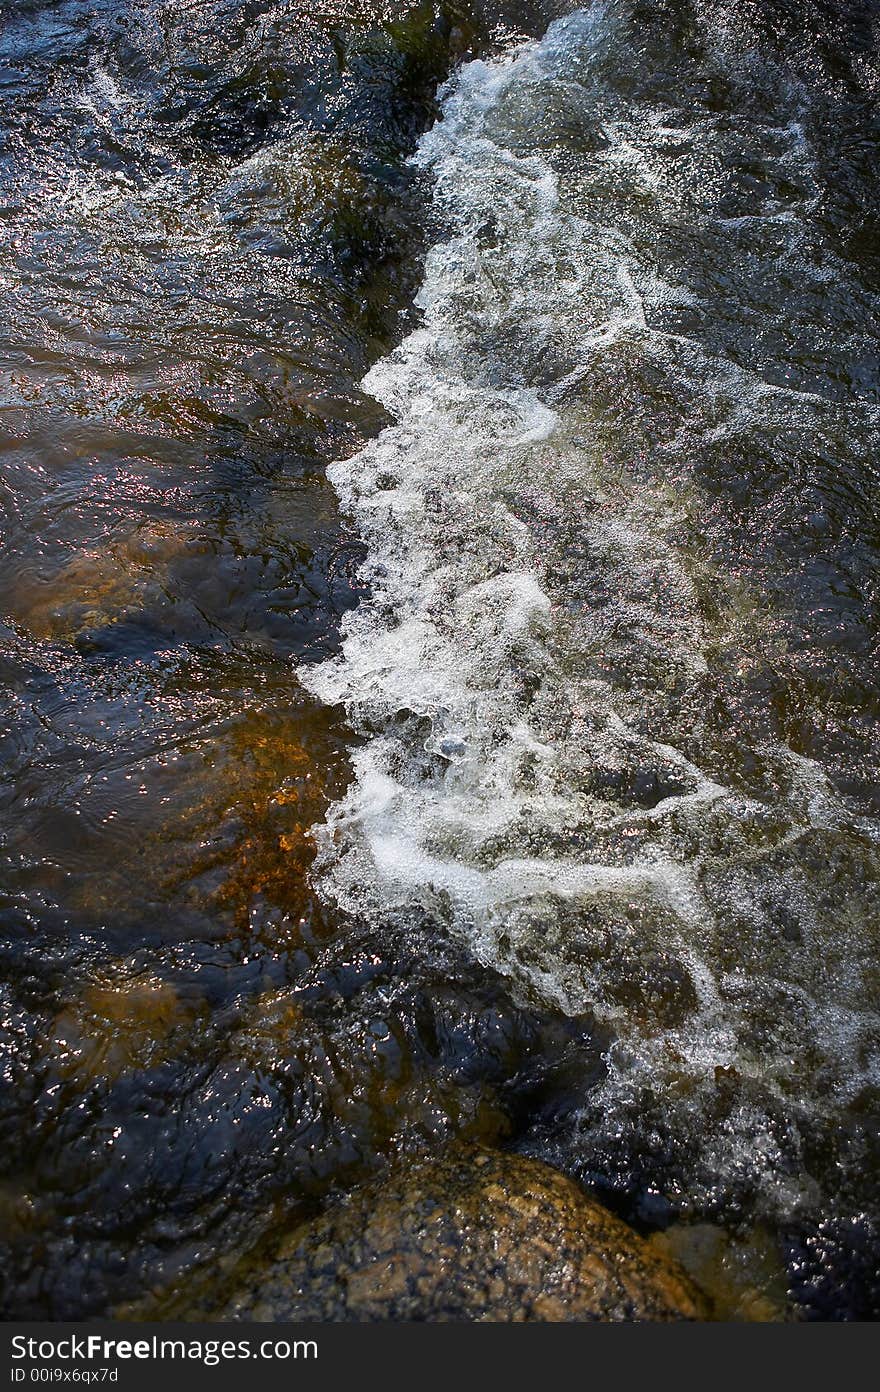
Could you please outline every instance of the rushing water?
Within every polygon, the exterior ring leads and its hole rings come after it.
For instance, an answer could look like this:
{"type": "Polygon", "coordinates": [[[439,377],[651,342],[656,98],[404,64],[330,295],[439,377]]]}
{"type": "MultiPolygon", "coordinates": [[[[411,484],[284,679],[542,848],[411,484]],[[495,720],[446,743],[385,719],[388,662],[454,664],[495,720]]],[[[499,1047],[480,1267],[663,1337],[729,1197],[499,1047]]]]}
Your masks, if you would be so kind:
{"type": "Polygon", "coordinates": [[[571,5],[16,2],[4,12],[2,560],[5,790],[2,795],[4,1223],[9,1313],[92,1314],[151,1291],[169,1313],[183,1272],[208,1290],[287,1215],[360,1178],[388,1156],[462,1134],[506,1139],[576,1173],[643,1230],[657,1229],[710,1285],[744,1290],[743,1311],[844,1318],[880,1310],[878,1090],[878,428],[877,41],[870,7],[789,0],[595,4],[546,24],[571,5]],[[476,46],[439,98],[435,84],[476,46]]]}
{"type": "Polygon", "coordinates": [[[590,1012],[611,1031],[607,1076],[565,1126],[537,1124],[531,1143],[652,1220],[675,1215],[786,1229],[793,1284],[815,1294],[863,1256],[868,1279],[876,1261],[878,998],[877,488],[876,263],[858,253],[864,165],[876,152],[865,110],[877,93],[877,70],[862,54],[849,73],[830,73],[817,49],[761,51],[740,6],[735,25],[719,5],[662,8],[607,3],[559,21],[543,41],[506,62],[469,64],[446,92],[444,117],[418,148],[447,234],[430,252],[418,298],[423,323],[364,382],[398,422],[329,474],[368,542],[370,598],[344,621],[345,651],[308,674],[314,691],[344,703],[366,742],[354,755],[355,780],[331,812],[322,860],[324,892],[351,911],[396,922],[424,913],[450,928],[523,996],[574,1015],[590,1012]]]}

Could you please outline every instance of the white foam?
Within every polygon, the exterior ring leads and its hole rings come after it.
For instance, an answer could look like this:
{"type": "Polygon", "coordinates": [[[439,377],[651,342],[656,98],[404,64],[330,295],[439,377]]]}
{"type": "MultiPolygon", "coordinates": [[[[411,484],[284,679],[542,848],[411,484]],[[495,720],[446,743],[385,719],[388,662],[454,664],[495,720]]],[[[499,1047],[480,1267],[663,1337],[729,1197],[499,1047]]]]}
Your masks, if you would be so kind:
{"type": "MultiPolygon", "coordinates": [[[[853,988],[850,1025],[831,1026],[822,999],[821,963],[763,950],[768,923],[754,875],[761,872],[806,930],[816,925],[815,888],[782,860],[810,832],[855,826],[828,782],[784,747],[759,750],[779,774],[774,830],[762,831],[767,807],[726,787],[683,750],[706,715],[708,654],[718,635],[707,630],[695,584],[714,581],[681,539],[689,486],[635,455],[628,471],[608,448],[603,420],[580,390],[600,362],[624,374],[633,362],[678,371],[682,394],[699,392],[704,420],[683,423],[667,445],[671,458],[691,439],[752,429],[784,390],[650,321],[658,305],[700,306],[697,293],[665,282],[650,257],[670,219],[709,216],[715,187],[707,180],[704,210],[681,191],[680,164],[712,166],[720,134],[673,113],[634,109],[597,74],[613,36],[614,6],[598,6],[553,25],[546,38],[494,63],[470,62],[445,89],[442,120],[422,139],[415,161],[433,180],[435,209],[450,232],[427,256],[418,327],[363,383],[396,420],[356,456],[333,466],[329,475],[367,543],[370,597],[344,621],[342,656],[303,673],[304,683],[326,702],[341,702],[367,742],[355,751],[353,783],[318,832],[317,882],[325,895],[355,913],[404,915],[413,908],[444,915],[481,959],[511,977],[519,991],[610,1020],[617,1034],[600,1103],[609,1128],[642,1087],[669,1093],[670,1125],[685,1076],[694,1099],[711,1092],[718,1067],[754,1080],[781,1106],[827,1107],[791,1061],[791,1039],[804,1027],[847,1094],[865,1074],[850,1045],[867,1018],[863,996],[853,988]],[[601,128],[605,147],[560,161],[566,180],[541,150],[543,101],[563,95],[601,128]],[[694,998],[669,1022],[625,1001],[642,961],[655,956],[684,974],[694,998]],[[642,239],[601,217],[609,179],[614,197],[639,213],[642,239]],[[652,801],[633,796],[626,781],[659,768],[669,785],[652,801]],[[760,1059],[748,1043],[759,1020],[769,1039],[760,1059]],[[730,968],[730,934],[737,932],[743,975],[730,968]],[[681,689],[681,711],[663,694],[681,689]]],[[[714,1140],[719,1174],[775,1163],[745,1103],[740,1124],[714,1140]]],[[[810,393],[787,393],[792,423],[812,421],[810,393]]],[[[864,932],[854,919],[843,955],[864,956],[864,932]]],[[[786,160],[808,154],[788,140],[786,160]]]]}

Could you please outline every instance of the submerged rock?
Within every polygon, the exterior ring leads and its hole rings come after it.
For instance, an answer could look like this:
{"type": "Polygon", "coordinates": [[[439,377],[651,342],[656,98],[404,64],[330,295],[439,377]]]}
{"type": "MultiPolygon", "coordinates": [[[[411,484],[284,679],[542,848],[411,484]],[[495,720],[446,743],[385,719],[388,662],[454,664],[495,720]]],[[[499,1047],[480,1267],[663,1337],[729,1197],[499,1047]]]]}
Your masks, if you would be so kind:
{"type": "Polygon", "coordinates": [[[482,1149],[456,1150],[439,1159],[420,1160],[359,1191],[284,1238],[272,1261],[219,1314],[221,1318],[257,1320],[371,1321],[480,1320],[503,1321],[601,1321],[706,1319],[708,1305],[679,1266],[656,1251],[567,1178],[538,1160],[482,1149]]]}

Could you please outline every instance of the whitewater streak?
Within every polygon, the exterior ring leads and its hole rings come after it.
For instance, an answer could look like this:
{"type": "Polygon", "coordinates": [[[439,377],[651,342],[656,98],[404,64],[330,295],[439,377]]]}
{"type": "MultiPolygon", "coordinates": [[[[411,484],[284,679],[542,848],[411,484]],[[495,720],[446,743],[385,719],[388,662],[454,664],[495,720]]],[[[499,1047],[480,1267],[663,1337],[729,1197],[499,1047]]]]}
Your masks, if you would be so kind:
{"type": "MultiPolygon", "coordinates": [[[[545,38],[495,62],[469,62],[443,91],[443,117],[422,140],[414,161],[432,180],[434,213],[450,234],[427,255],[418,328],[363,381],[396,422],[328,474],[369,548],[363,571],[370,597],[345,619],[341,655],[304,673],[305,683],[326,703],[342,703],[360,736],[350,789],[318,829],[317,885],[341,908],[382,922],[427,914],[460,934],[480,960],[507,974],[525,995],[601,1019],[614,1036],[594,1125],[619,1135],[641,1108],[644,1128],[703,1135],[686,1183],[763,1186],[767,1208],[809,1203],[795,1119],[833,1111],[875,1075],[876,1020],[858,983],[871,946],[861,905],[834,922],[835,983],[824,970],[832,931],[822,919],[821,892],[798,857],[804,840],[849,835],[876,846],[877,825],[846,810],[820,766],[771,736],[753,743],[771,798],[757,797],[740,776],[730,782],[712,739],[710,665],[718,656],[769,640],[759,601],[691,539],[701,503],[688,461],[695,448],[776,428],[819,430],[836,408],[809,392],[786,387],[675,327],[701,306],[693,287],[657,269],[662,238],[742,236],[721,207],[724,146],[737,138],[713,112],[684,113],[638,92],[618,6],[597,6],[554,24],[545,38]],[[811,944],[801,955],[767,945],[782,922],[811,944]],[[721,1084],[736,1098],[713,1131],[721,1084]]],[[[795,95],[785,119],[756,117],[751,136],[766,163],[813,195],[795,95]]],[[[797,259],[801,213],[763,209],[748,255],[797,259]]]]}

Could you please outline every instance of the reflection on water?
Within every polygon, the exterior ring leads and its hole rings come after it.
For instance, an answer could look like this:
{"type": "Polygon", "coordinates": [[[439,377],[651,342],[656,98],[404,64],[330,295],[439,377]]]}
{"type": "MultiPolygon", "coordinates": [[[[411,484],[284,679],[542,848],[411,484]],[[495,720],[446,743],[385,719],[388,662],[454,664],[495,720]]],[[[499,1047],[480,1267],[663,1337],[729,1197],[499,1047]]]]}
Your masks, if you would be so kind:
{"type": "Polygon", "coordinates": [[[347,777],[344,730],[298,686],[297,666],[334,650],[338,616],[356,600],[360,545],[340,519],[323,464],[352,450],[381,420],[357,384],[371,361],[401,334],[419,263],[418,197],[403,162],[434,110],[434,89],[451,61],[492,24],[522,22],[516,7],[341,3],[18,0],[3,11],[2,293],[2,725],[3,1124],[6,1311],[59,1317],[99,1311],[255,1235],[273,1220],[274,1195],[290,1203],[365,1171],[394,1146],[469,1125],[496,1134],[506,1111],[497,1097],[548,1022],[522,1014],[442,943],[426,948],[424,963],[320,914],[307,882],[312,827],[347,777]],[[439,969],[446,994],[424,994],[439,969]]]}
{"type": "MultiPolygon", "coordinates": [[[[435,86],[461,57],[543,33],[565,0],[306,0],[9,0],[0,35],[0,303],[0,618],[1,1230],[6,1315],[80,1318],[134,1299],[146,1312],[178,1313],[201,1282],[203,1302],[286,1216],[365,1176],[383,1157],[462,1134],[532,1145],[598,1184],[648,1228],[673,1215],[681,1154],[701,1145],[706,1113],[659,1089],[609,1136],[583,1104],[606,1095],[609,1042],[622,1021],[658,1041],[690,1019],[700,993],[670,948],[676,905],[647,908],[635,893],[617,916],[511,912],[492,951],[473,949],[451,909],[418,890],[402,915],[347,914],[312,885],[313,829],[337,805],[386,713],[359,716],[357,737],[310,693],[309,671],[340,652],[339,623],[363,593],[364,543],[324,475],[328,461],[352,457],[389,419],[358,383],[415,325],[412,301],[430,240],[429,177],[405,162],[436,113],[435,86]],[[623,965],[561,1003],[522,986],[530,970],[571,964],[587,979],[597,961],[623,965]],[[512,984],[511,941],[526,966],[512,984]]],[[[871,815],[875,631],[863,599],[877,564],[863,431],[827,447],[821,431],[780,483],[779,418],[742,448],[706,408],[706,384],[629,355],[592,360],[565,446],[600,428],[607,447],[587,479],[599,512],[586,526],[584,475],[529,491],[518,474],[504,495],[518,534],[537,538],[546,586],[572,632],[630,588],[633,607],[590,655],[595,682],[653,702],[648,717],[679,746],[653,762],[596,744],[559,779],[600,809],[599,830],[692,796],[697,763],[772,804],[779,765],[750,756],[757,729],[831,769],[836,793],[871,815]],[[682,704],[690,658],[671,555],[686,555],[718,687],[714,706],[682,704]],[[682,420],[689,481],[686,528],[674,479],[651,472],[657,442],[674,439],[682,420]],[[625,511],[651,547],[636,560],[608,531],[625,511]],[[770,594],[776,618],[744,652],[756,592],[770,594]]],[[[871,345],[856,332],[878,287],[867,119],[874,46],[863,6],[772,0],[737,7],[785,47],[810,24],[820,37],[841,21],[848,57],[823,49],[817,71],[849,93],[817,148],[807,193],[782,168],[794,136],[780,128],[751,168],[731,135],[684,182],[721,189],[729,241],[694,249],[685,218],[664,227],[660,256],[692,294],[663,302],[667,334],[706,338],[706,350],[835,404],[876,399],[871,345]],[[752,338],[741,329],[790,208],[810,200],[826,241],[849,266],[846,293],[801,303],[796,355],[781,311],[752,338]],[[748,273],[723,265],[749,197],[775,209],[760,246],[743,223],[748,273]]],[[[695,26],[682,0],[682,23],[612,72],[618,125],[604,133],[563,81],[538,109],[510,98],[507,172],[537,152],[560,167],[573,214],[591,197],[600,223],[652,229],[650,178],[633,193],[632,171],[687,154],[686,122],[660,119],[685,57],[697,113],[739,122],[744,89],[698,75],[695,26]],[[632,135],[624,109],[633,95],[654,115],[632,135]]],[[[785,1244],[762,1223],[718,1226],[711,1201],[662,1237],[741,1315],[779,1314],[791,1284],[813,1313],[847,1315],[868,1308],[872,1241],[868,1220],[842,1233],[839,1213],[785,1244]]],[[[748,940],[756,970],[805,931],[780,883],[824,876],[854,924],[868,902],[873,860],[842,834],[830,869],[827,837],[773,878],[716,883],[721,965],[748,940]]],[[[559,334],[533,302],[505,321],[500,278],[482,320],[466,318],[484,287],[473,280],[459,304],[473,348],[463,380],[486,352],[486,324],[502,333],[496,364],[539,392],[557,382],[575,331],[630,284],[588,280],[582,263],[559,259],[549,280],[565,295],[559,334]]],[[[406,715],[407,690],[393,738],[415,760],[397,773],[422,797],[465,753],[461,730],[438,733],[406,715]]],[[[427,497],[448,546],[493,566],[487,483],[471,512],[442,519],[450,497],[427,497]]],[[[681,826],[682,856],[711,858],[730,826],[681,826]]],[[[503,217],[467,227],[486,262],[506,266],[503,217]]],[[[510,676],[514,701],[533,701],[538,671],[524,646],[510,676]]],[[[734,1067],[711,1075],[722,1130],[739,1094],[734,1067]]],[[[806,1162],[826,1183],[842,1151],[822,1132],[806,1162]]],[[[863,1145],[873,1106],[868,1090],[846,1112],[847,1134],[863,1145]]],[[[458,468],[487,428],[492,379],[457,456],[458,468]]],[[[847,955],[823,929],[823,959],[846,986],[847,955]]],[[[787,849],[769,811],[742,832],[787,849]]],[[[487,866],[508,852],[500,825],[480,848],[487,866]]],[[[658,6],[633,4],[634,25],[650,32],[658,6]]],[[[640,847],[609,831],[620,865],[640,847]]],[[[454,854],[486,826],[463,819],[454,854]]],[[[544,250],[517,271],[541,281],[544,250]]],[[[530,854],[551,834],[536,817],[530,854]]]]}

